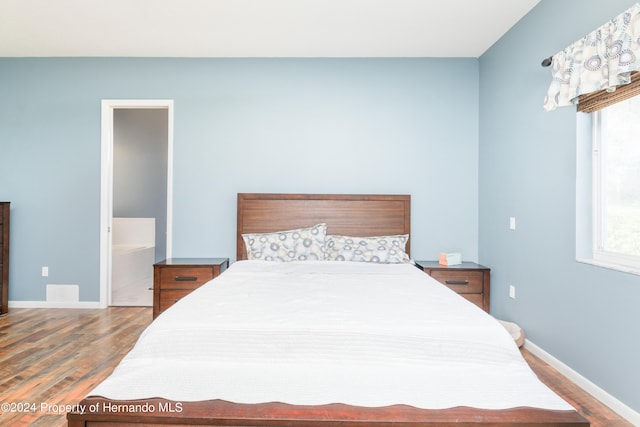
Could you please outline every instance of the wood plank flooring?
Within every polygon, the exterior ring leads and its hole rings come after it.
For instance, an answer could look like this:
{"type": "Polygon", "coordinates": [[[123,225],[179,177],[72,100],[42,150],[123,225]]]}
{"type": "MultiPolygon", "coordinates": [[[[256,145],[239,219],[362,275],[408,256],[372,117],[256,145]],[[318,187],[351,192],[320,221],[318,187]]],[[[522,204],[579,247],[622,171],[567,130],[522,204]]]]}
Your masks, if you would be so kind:
{"type": "MultiPolygon", "coordinates": [[[[152,309],[143,307],[113,307],[103,310],[41,309],[12,309],[7,315],[0,317],[0,403],[13,404],[12,412],[0,411],[0,426],[45,426],[49,427],[66,426],[66,405],[72,405],[78,402],[111,372],[120,359],[131,349],[141,332],[152,321],[152,309]]],[[[550,366],[523,349],[523,355],[542,381],[576,407],[593,427],[632,426],[622,418],[561,375],[550,366]]]]}
{"type": "Polygon", "coordinates": [[[113,368],[132,347],[142,331],[152,320],[151,308],[112,307],[104,310],[36,309],[11,309],[7,315],[0,318],[0,402],[7,402],[22,406],[26,404],[34,406],[10,408],[24,412],[4,413],[0,414],[0,425],[23,426],[66,426],[66,409],[54,405],[71,405],[78,402],[111,372],[113,368]]]}

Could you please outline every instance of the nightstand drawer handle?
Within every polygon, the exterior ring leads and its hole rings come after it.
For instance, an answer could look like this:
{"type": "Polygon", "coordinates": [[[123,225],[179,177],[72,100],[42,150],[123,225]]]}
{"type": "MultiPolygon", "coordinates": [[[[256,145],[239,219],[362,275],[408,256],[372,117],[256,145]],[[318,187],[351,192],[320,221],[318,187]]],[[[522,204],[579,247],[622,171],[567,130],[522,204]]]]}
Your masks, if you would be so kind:
{"type": "Polygon", "coordinates": [[[197,281],[197,277],[191,276],[175,276],[175,281],[197,281]]]}
{"type": "Polygon", "coordinates": [[[448,285],[468,285],[470,281],[466,280],[447,280],[444,282],[448,285]]]}

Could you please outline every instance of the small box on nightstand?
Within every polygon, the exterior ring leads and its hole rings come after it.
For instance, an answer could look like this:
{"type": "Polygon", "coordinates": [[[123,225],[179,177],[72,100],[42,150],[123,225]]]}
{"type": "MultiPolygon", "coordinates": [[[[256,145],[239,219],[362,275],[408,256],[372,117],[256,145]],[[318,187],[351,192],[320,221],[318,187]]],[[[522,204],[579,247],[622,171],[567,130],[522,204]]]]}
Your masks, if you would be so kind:
{"type": "Polygon", "coordinates": [[[458,265],[462,264],[462,260],[461,253],[440,253],[439,255],[439,259],[438,261],[440,265],[449,266],[458,265]]]}

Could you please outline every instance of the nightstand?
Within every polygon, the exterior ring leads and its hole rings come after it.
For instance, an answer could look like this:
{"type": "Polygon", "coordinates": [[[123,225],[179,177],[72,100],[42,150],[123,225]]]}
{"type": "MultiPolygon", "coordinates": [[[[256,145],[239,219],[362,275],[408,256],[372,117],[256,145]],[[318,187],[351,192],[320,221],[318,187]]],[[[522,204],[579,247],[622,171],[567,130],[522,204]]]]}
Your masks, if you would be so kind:
{"type": "Polygon", "coordinates": [[[426,273],[478,306],[489,313],[490,309],[490,269],[482,265],[471,262],[464,262],[459,265],[447,266],[441,265],[436,261],[416,261],[416,265],[426,273]]]}
{"type": "Polygon", "coordinates": [[[154,264],[154,292],[153,315],[154,320],[161,313],[182,298],[200,286],[216,277],[228,267],[229,263],[228,258],[170,258],[154,264]]]}

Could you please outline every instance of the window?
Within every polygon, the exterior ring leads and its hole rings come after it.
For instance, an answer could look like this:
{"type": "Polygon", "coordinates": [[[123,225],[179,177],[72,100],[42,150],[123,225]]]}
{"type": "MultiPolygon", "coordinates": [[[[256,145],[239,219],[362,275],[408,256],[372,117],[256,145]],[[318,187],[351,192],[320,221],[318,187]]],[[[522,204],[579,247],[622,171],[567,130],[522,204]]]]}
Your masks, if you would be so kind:
{"type": "Polygon", "coordinates": [[[592,138],[593,155],[592,162],[592,220],[593,260],[598,263],[622,267],[630,267],[640,273],[640,119],[640,96],[634,96],[591,113],[593,133],[592,138]]]}

